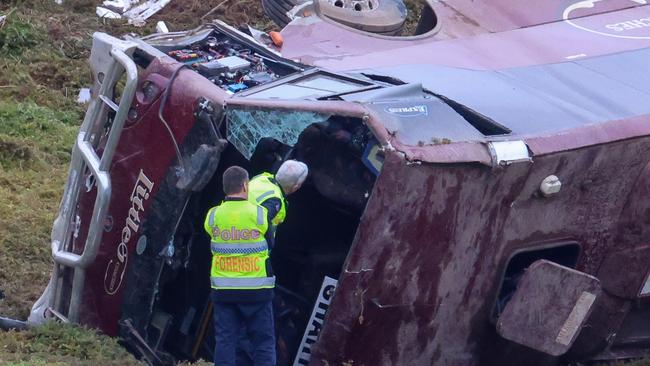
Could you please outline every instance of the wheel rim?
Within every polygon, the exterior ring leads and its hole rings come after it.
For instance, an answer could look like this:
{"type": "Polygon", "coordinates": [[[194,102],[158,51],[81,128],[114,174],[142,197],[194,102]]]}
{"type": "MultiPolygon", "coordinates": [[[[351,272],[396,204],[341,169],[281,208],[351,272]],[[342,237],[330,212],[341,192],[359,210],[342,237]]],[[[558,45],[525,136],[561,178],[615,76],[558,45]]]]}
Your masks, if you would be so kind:
{"type": "Polygon", "coordinates": [[[347,9],[351,11],[360,12],[364,12],[371,11],[379,7],[379,0],[327,0],[331,5],[340,8],[347,9]]]}

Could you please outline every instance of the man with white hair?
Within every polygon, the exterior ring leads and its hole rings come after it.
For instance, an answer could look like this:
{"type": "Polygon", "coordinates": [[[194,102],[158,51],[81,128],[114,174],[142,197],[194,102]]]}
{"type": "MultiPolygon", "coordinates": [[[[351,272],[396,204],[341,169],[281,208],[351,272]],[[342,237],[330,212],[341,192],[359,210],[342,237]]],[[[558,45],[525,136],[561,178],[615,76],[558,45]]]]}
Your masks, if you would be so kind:
{"type": "MultiPolygon", "coordinates": [[[[279,168],[275,175],[265,172],[254,177],[248,182],[248,201],[254,204],[264,207],[267,212],[267,218],[270,223],[268,230],[269,233],[267,241],[270,249],[274,247],[274,237],[276,227],[283,222],[286,217],[286,209],[287,205],[285,197],[297,191],[303,184],[308,174],[308,168],[306,164],[295,160],[286,160],[279,168]]],[[[254,359],[252,350],[252,346],[247,338],[242,336],[239,340],[237,355],[238,363],[247,364],[254,359]],[[248,359],[248,363],[245,360],[248,359]]],[[[241,330],[240,334],[246,333],[241,330]]]]}
{"type": "Polygon", "coordinates": [[[306,164],[295,160],[286,160],[279,168],[275,175],[265,172],[252,178],[249,183],[249,201],[266,208],[274,228],[283,222],[286,217],[286,199],[285,197],[297,191],[303,184],[308,174],[308,168],[306,164]]]}

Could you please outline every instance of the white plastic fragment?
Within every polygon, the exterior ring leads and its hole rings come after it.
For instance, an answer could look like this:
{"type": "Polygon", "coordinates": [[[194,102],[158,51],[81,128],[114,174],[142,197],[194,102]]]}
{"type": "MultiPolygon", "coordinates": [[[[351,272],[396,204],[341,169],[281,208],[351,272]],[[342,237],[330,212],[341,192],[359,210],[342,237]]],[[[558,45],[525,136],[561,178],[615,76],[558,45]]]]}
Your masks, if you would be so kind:
{"type": "Polygon", "coordinates": [[[91,95],[90,90],[89,88],[81,88],[78,95],[77,102],[77,103],[81,104],[85,104],[86,103],[91,99],[91,95]]]}
{"type": "Polygon", "coordinates": [[[129,0],[108,0],[103,2],[103,7],[118,13],[121,14],[125,12],[131,7],[131,3],[133,3],[129,0]]]}
{"type": "Polygon", "coordinates": [[[117,19],[126,18],[130,24],[137,26],[142,26],[146,23],[144,21],[166,6],[171,0],[148,0],[144,1],[140,0],[105,0],[99,8],[98,6],[96,12],[99,17],[104,18],[117,19]]]}
{"type": "Polygon", "coordinates": [[[121,15],[115,12],[105,8],[101,7],[97,7],[96,9],[96,13],[98,17],[102,18],[113,19],[121,19],[121,15]]]}
{"type": "Polygon", "coordinates": [[[561,189],[561,182],[557,176],[553,175],[549,175],[541,182],[540,186],[540,190],[544,196],[548,196],[559,193],[561,189]]]}
{"type": "Polygon", "coordinates": [[[0,30],[3,27],[6,21],[6,15],[0,15],[0,30]]]}
{"type": "Polygon", "coordinates": [[[291,9],[285,13],[289,18],[289,19],[293,20],[297,18],[304,18],[316,14],[314,7],[313,0],[304,1],[300,2],[291,9]]]}
{"type": "Polygon", "coordinates": [[[159,33],[169,33],[169,30],[167,26],[164,21],[158,21],[156,27],[156,31],[159,33]]]}
{"type": "Polygon", "coordinates": [[[128,11],[123,14],[125,18],[129,19],[129,23],[133,24],[136,26],[141,26],[145,24],[145,20],[152,16],[166,6],[171,0],[149,0],[136,6],[132,8],[128,11]]]}

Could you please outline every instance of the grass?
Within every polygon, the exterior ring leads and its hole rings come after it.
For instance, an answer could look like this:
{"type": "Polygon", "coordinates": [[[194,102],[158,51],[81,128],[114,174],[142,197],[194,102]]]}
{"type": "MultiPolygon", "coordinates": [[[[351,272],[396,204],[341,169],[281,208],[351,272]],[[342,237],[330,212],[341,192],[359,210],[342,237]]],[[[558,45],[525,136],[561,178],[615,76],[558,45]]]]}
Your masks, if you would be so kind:
{"type": "Polygon", "coordinates": [[[48,243],[49,239],[49,230],[58,206],[68,164],[70,147],[76,134],[78,116],[77,112],[68,112],[58,111],[29,102],[0,101],[0,175],[0,253],[0,288],[4,291],[6,298],[0,301],[0,314],[23,319],[27,316],[31,304],[40,294],[49,277],[51,266],[48,243]]]}
{"type": "Polygon", "coordinates": [[[49,322],[41,326],[21,332],[9,332],[0,337],[0,365],[58,365],[120,365],[129,366],[142,365],[113,339],[86,328],[74,325],[49,322]]]}
{"type": "MultiPolygon", "coordinates": [[[[75,100],[79,89],[91,83],[87,63],[93,30],[102,30],[121,34],[123,25],[102,22],[94,16],[94,1],[69,0],[64,8],[49,0],[0,2],[0,13],[7,14],[7,22],[0,32],[0,138],[0,315],[26,320],[33,303],[40,295],[48,281],[52,265],[49,244],[49,232],[58,207],[67,173],[71,148],[83,115],[84,107],[77,104],[75,100]]],[[[0,365],[135,365],[140,364],[113,339],[82,327],[51,323],[22,332],[0,332],[0,365]]]]}

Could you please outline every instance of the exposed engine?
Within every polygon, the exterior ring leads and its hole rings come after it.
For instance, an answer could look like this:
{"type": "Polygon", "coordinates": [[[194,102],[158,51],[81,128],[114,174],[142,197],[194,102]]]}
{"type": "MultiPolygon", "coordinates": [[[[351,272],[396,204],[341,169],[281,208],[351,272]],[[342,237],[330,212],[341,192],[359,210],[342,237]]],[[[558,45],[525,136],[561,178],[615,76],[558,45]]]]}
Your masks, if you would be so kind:
{"type": "Polygon", "coordinates": [[[298,68],[272,59],[257,52],[253,49],[231,39],[221,33],[213,32],[210,36],[185,48],[172,50],[167,52],[169,56],[196,71],[227,92],[233,94],[255,86],[267,83],[298,70],[298,68]]]}

